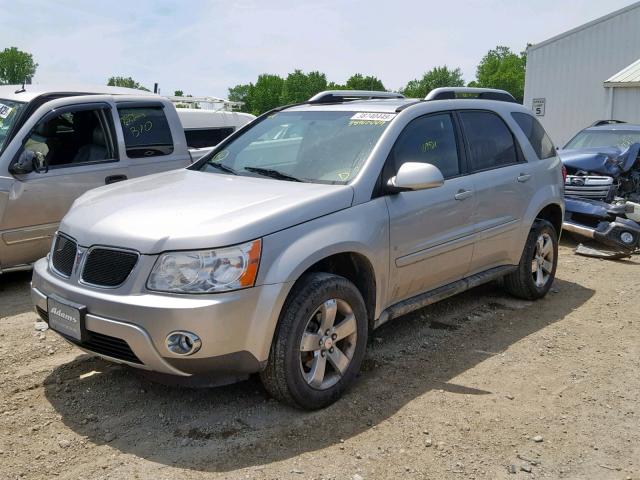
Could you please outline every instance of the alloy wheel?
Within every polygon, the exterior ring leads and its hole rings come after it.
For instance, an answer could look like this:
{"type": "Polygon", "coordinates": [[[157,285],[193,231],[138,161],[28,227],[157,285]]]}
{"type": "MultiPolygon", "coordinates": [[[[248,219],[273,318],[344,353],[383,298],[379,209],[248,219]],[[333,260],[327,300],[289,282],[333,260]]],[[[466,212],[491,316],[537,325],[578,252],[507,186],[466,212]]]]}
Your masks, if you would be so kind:
{"type": "Polygon", "coordinates": [[[553,242],[550,235],[547,233],[541,233],[536,240],[536,245],[532,262],[532,273],[535,284],[538,288],[540,288],[546,285],[553,271],[554,261],[554,251],[553,242]]]}
{"type": "Polygon", "coordinates": [[[357,335],[357,321],[350,305],[342,299],[329,299],[322,303],[310,317],[305,328],[300,345],[300,367],[305,380],[311,387],[320,390],[328,389],[337,383],[347,370],[355,354],[357,335]]]}

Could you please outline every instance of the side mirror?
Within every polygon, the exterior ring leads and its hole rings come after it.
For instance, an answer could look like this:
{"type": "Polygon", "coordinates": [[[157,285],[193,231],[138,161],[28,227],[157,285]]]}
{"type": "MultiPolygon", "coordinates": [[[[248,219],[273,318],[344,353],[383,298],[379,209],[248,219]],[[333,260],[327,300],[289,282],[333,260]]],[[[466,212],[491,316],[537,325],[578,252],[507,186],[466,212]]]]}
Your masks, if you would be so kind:
{"type": "Polygon", "coordinates": [[[40,152],[34,152],[30,150],[23,149],[18,158],[10,167],[10,172],[14,174],[27,174],[32,172],[43,173],[48,172],[48,164],[44,155],[40,152]]]}
{"type": "Polygon", "coordinates": [[[397,175],[388,180],[387,186],[390,191],[396,192],[410,190],[421,190],[435,188],[444,185],[444,178],[440,170],[432,164],[413,162],[405,162],[399,169],[397,175]]]}

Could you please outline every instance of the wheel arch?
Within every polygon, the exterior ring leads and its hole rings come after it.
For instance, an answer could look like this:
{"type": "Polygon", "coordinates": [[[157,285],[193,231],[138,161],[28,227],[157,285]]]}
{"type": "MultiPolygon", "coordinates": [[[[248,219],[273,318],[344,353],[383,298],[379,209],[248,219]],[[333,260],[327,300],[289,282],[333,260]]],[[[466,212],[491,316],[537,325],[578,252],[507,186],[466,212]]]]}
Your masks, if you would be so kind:
{"type": "Polygon", "coordinates": [[[535,218],[549,221],[554,227],[559,239],[562,230],[563,216],[563,211],[561,206],[555,203],[552,203],[547,205],[538,212],[535,218]]]}

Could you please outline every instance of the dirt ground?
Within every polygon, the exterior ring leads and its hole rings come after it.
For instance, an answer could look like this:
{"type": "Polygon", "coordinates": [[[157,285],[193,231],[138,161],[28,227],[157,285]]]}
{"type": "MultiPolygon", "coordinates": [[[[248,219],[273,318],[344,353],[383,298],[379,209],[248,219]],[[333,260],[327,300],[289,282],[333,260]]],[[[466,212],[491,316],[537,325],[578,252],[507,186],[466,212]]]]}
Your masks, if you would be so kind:
{"type": "Polygon", "coordinates": [[[155,385],[131,370],[85,355],[50,331],[37,332],[29,298],[29,273],[0,276],[0,479],[186,479],[217,478],[280,479],[500,479],[504,478],[601,479],[640,479],[640,259],[613,262],[577,257],[564,243],[554,290],[543,301],[532,303],[515,300],[502,293],[498,284],[484,286],[390,323],[373,333],[363,371],[353,389],[341,400],[325,410],[311,413],[294,410],[269,399],[257,379],[218,389],[190,390],[155,385]]]}

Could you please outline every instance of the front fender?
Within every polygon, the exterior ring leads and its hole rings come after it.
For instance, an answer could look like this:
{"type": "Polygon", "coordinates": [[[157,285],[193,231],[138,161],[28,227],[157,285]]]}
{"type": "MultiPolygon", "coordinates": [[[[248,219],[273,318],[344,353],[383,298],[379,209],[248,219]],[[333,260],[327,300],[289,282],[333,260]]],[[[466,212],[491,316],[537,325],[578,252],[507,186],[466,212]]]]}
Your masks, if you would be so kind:
{"type": "Polygon", "coordinates": [[[387,207],[382,197],[366,203],[360,204],[263,237],[263,251],[257,284],[269,284],[278,283],[291,285],[310,267],[321,260],[335,254],[351,252],[359,254],[368,259],[375,273],[376,293],[376,318],[380,313],[387,294],[386,290],[389,268],[389,219],[387,207]]]}

